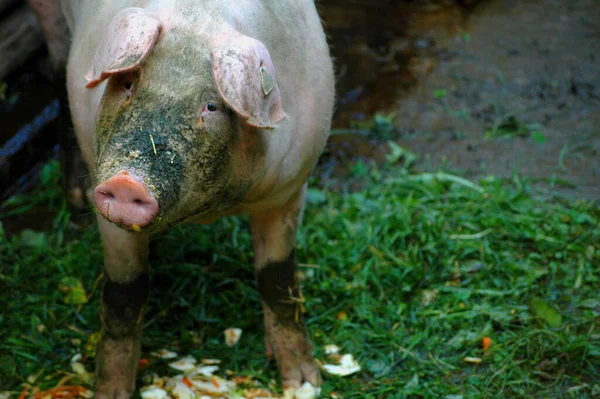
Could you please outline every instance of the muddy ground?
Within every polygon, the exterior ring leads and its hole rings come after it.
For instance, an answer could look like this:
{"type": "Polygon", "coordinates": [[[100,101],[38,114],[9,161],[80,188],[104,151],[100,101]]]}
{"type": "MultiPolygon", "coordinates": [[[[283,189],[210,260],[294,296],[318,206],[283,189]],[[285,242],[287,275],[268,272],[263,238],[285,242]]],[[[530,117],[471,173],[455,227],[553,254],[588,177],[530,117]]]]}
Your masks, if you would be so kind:
{"type": "MultiPolygon", "coordinates": [[[[369,119],[377,111],[395,112],[393,140],[421,156],[416,167],[422,170],[443,167],[477,178],[490,174],[509,177],[515,172],[535,179],[542,191],[565,194],[573,198],[600,200],[600,2],[593,0],[489,0],[477,2],[417,2],[375,10],[357,6],[322,6],[321,10],[337,58],[339,103],[334,128],[344,128],[355,121],[369,119]]],[[[336,151],[343,147],[355,157],[382,159],[387,147],[381,142],[345,135],[332,141],[336,151]]],[[[330,163],[322,162],[326,169],[330,163]]]]}

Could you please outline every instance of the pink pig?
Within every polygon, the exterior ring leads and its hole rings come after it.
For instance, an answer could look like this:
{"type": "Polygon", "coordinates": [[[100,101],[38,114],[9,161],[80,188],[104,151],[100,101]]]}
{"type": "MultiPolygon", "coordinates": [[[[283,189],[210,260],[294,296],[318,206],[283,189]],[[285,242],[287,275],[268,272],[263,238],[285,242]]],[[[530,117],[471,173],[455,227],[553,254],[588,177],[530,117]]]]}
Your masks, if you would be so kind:
{"type": "Polygon", "coordinates": [[[79,146],[96,183],[93,193],[104,250],[104,281],[101,312],[102,334],[96,361],[97,399],[129,398],[134,391],[141,342],[143,311],[149,295],[148,241],[151,233],[188,221],[208,223],[228,214],[249,214],[255,254],[255,274],[263,305],[267,353],[275,356],[284,387],[297,387],[307,380],[317,387],[322,379],[312,356],[312,346],[296,300],[301,296],[297,282],[294,248],[306,191],[306,181],[324,147],[331,120],[334,97],[334,83],[331,58],[319,18],[312,0],[175,0],[74,1],[30,0],[40,19],[48,43],[51,58],[58,71],[65,67],[70,108],[79,146]]]}

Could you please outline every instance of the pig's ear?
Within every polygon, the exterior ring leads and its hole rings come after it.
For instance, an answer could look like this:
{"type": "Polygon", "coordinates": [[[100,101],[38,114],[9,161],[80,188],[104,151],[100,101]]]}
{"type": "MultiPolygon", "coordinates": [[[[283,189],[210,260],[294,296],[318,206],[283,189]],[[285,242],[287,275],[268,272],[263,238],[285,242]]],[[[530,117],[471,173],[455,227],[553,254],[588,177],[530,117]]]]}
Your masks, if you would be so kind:
{"type": "Polygon", "coordinates": [[[248,36],[239,35],[225,44],[217,43],[217,48],[212,53],[212,62],[214,75],[220,95],[229,106],[251,126],[262,128],[274,128],[276,123],[286,117],[282,106],[280,92],[276,77],[276,72],[270,55],[263,43],[248,36]]]}
{"type": "Polygon", "coordinates": [[[142,8],[125,8],[114,17],[109,25],[101,44],[95,56],[91,70],[86,76],[87,82],[86,88],[93,88],[101,82],[112,75],[130,71],[138,67],[151,51],[158,38],[161,28],[161,22],[142,8]]]}

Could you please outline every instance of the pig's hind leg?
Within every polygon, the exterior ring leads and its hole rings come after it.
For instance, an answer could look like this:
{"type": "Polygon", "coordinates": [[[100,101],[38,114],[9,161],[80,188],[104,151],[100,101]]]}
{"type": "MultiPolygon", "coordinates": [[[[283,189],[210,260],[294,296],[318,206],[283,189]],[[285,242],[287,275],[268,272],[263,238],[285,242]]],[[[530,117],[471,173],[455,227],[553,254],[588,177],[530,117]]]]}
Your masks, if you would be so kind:
{"type": "Polygon", "coordinates": [[[143,315],[149,295],[148,257],[148,235],[143,233],[133,234],[120,229],[98,216],[99,225],[103,240],[105,264],[100,316],[101,314],[102,337],[99,343],[96,359],[96,399],[127,399],[134,393],[135,382],[141,351],[141,342],[143,315]]]}
{"type": "Polygon", "coordinates": [[[274,355],[281,376],[283,388],[298,387],[306,380],[315,386],[321,386],[321,376],[312,356],[313,348],[304,321],[302,310],[303,297],[300,290],[296,273],[297,269],[294,251],[296,240],[296,231],[299,224],[306,188],[305,186],[300,194],[289,204],[281,208],[251,215],[250,219],[255,255],[255,273],[261,298],[264,315],[265,337],[267,353],[274,355]]]}

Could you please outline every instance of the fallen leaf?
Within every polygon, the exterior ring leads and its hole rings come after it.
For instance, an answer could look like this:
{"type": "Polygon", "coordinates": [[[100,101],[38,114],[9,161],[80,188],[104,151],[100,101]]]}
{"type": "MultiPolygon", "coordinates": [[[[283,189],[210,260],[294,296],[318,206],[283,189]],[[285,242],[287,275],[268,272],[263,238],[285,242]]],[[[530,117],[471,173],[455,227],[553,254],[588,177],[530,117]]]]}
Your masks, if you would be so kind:
{"type": "Polygon", "coordinates": [[[86,292],[80,280],[74,277],[65,276],[61,280],[61,282],[58,288],[62,292],[66,294],[63,300],[66,304],[81,305],[87,303],[88,301],[86,292]]]}
{"type": "Polygon", "coordinates": [[[534,317],[538,318],[546,322],[549,326],[554,328],[559,327],[562,323],[562,317],[555,308],[540,298],[535,296],[531,301],[529,307],[530,311],[534,317]]]}

